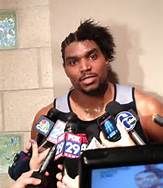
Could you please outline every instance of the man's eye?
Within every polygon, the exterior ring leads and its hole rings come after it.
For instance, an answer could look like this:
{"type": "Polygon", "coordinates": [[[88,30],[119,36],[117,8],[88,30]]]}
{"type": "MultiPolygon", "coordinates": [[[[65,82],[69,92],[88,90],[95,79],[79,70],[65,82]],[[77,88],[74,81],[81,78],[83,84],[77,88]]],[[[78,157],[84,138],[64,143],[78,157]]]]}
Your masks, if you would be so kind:
{"type": "Polygon", "coordinates": [[[76,65],[77,62],[74,58],[73,60],[69,60],[67,61],[67,65],[73,66],[76,65]]]}
{"type": "Polygon", "coordinates": [[[93,54],[90,54],[89,58],[92,60],[96,60],[97,58],[97,54],[95,53],[91,53],[93,54]]]}

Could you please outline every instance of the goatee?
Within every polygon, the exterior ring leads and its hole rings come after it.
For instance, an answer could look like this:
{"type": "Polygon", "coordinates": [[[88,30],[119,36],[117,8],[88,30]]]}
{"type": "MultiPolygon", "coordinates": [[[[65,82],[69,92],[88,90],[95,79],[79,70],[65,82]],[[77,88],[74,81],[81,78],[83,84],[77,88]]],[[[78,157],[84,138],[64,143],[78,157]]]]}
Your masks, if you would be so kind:
{"type": "Polygon", "coordinates": [[[105,93],[108,87],[108,82],[107,81],[102,83],[99,85],[100,86],[96,88],[89,91],[83,90],[81,91],[85,94],[91,96],[103,96],[105,93]]]}

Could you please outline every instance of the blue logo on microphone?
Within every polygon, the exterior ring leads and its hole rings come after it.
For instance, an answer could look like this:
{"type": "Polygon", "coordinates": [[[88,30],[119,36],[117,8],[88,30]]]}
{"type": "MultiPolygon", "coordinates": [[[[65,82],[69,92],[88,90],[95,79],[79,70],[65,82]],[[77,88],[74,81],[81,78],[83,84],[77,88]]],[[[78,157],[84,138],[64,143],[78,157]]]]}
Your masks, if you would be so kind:
{"type": "Polygon", "coordinates": [[[131,112],[127,111],[122,111],[124,112],[119,112],[121,113],[117,114],[116,118],[117,122],[118,122],[122,123],[125,127],[127,131],[129,131],[133,130],[137,122],[137,119],[131,112]]]}

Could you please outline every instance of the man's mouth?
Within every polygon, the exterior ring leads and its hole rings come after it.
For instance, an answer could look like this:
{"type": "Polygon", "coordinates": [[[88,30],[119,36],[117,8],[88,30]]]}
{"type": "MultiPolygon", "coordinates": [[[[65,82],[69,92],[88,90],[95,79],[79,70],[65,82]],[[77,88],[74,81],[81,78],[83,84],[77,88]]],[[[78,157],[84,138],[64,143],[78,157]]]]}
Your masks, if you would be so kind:
{"type": "Polygon", "coordinates": [[[85,84],[91,84],[93,81],[94,83],[94,81],[97,76],[96,74],[86,74],[88,75],[84,75],[80,77],[79,81],[85,84]]]}

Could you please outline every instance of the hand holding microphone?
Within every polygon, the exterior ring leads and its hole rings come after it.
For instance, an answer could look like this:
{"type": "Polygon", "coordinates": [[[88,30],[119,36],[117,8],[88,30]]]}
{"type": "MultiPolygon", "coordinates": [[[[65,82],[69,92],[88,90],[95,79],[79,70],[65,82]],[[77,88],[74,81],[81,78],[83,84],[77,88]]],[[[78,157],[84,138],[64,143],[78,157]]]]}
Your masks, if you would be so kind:
{"type": "Polygon", "coordinates": [[[26,172],[21,175],[17,180],[17,181],[14,182],[10,188],[25,188],[28,184],[37,185],[38,185],[42,182],[40,181],[42,180],[31,177],[32,172],[33,173],[32,169],[31,171],[26,172]]]}
{"type": "Polygon", "coordinates": [[[106,145],[109,147],[119,146],[123,146],[136,145],[134,144],[140,145],[144,145],[145,143],[143,140],[136,131],[135,129],[138,119],[133,110],[125,111],[123,107],[118,102],[114,101],[110,103],[109,103],[106,108],[106,114],[103,115],[101,119],[99,119],[99,125],[101,128],[102,132],[100,135],[101,138],[104,143],[104,145],[106,145]],[[101,121],[102,118],[103,121],[101,121]],[[116,131],[113,130],[115,129],[116,131]],[[108,115],[108,119],[107,117],[108,115]]]}
{"type": "MultiPolygon", "coordinates": [[[[49,149],[47,154],[46,155],[41,153],[40,155],[43,156],[42,161],[42,163],[39,169],[39,170],[33,172],[32,176],[31,177],[37,178],[41,179],[41,184],[37,186],[29,185],[28,184],[28,188],[40,188],[46,184],[46,182],[45,173],[51,161],[54,160],[56,153],[56,148],[58,135],[62,134],[65,128],[65,124],[64,122],[60,120],[56,120],[54,125],[50,128],[50,131],[47,131],[49,128],[48,129],[44,128],[44,123],[41,127],[38,123],[37,125],[41,128],[39,129],[46,134],[46,141],[50,147],[47,149],[49,149]]],[[[36,158],[37,162],[39,161],[38,158],[38,148],[35,147],[38,145],[34,145],[33,148],[34,149],[36,149],[33,152],[32,158],[31,160],[36,158]]],[[[48,122],[44,120],[46,119],[44,117],[43,121],[45,121],[45,125],[45,126],[49,125],[49,120],[48,122]]],[[[44,151],[43,151],[44,153],[46,152],[44,151]]]]}
{"type": "MultiPolygon", "coordinates": [[[[40,147],[44,146],[48,143],[46,139],[47,137],[54,125],[54,123],[58,118],[59,113],[60,115],[60,111],[56,110],[55,108],[51,108],[46,116],[41,116],[39,120],[37,122],[35,128],[36,126],[36,130],[38,133],[37,143],[41,145],[40,147]],[[44,126],[41,128],[40,124],[44,126]]],[[[21,174],[29,170],[29,163],[32,153],[32,147],[28,148],[26,149],[28,150],[22,151],[21,151],[14,156],[13,163],[9,166],[8,170],[8,173],[11,178],[15,180],[20,177],[21,174]]]]}
{"type": "Polygon", "coordinates": [[[85,134],[77,134],[78,130],[78,123],[77,125],[78,119],[76,115],[77,114],[71,113],[66,124],[65,128],[65,132],[59,136],[57,140],[57,144],[55,160],[59,161],[57,162],[59,163],[63,163],[65,168],[66,169],[69,176],[73,178],[76,177],[76,176],[78,172],[77,167],[76,165],[80,156],[82,151],[85,150],[88,142],[85,134]]]}
{"type": "Polygon", "coordinates": [[[31,157],[29,165],[31,170],[38,170],[40,167],[42,163],[45,159],[50,149],[51,148],[44,149],[44,152],[43,149],[40,153],[39,148],[36,141],[32,141],[32,157],[31,157]]]}

